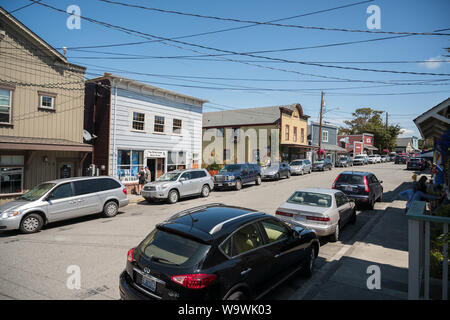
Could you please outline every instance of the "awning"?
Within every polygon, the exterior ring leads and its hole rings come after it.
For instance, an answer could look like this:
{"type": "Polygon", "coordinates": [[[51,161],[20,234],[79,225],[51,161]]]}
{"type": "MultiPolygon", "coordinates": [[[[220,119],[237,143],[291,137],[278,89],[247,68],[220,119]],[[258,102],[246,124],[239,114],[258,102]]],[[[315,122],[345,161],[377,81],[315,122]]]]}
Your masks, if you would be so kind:
{"type": "MultiPolygon", "coordinates": [[[[326,151],[334,151],[340,153],[345,153],[349,152],[345,149],[336,145],[326,144],[321,144],[321,148],[325,150],[326,151]]],[[[319,147],[318,145],[314,145],[314,148],[318,148],[319,147]]]]}
{"type": "Polygon", "coordinates": [[[93,152],[93,146],[88,144],[82,143],[61,139],[37,138],[0,136],[0,150],[30,150],[61,151],[70,151],[89,152],[93,152]]]}
{"type": "Polygon", "coordinates": [[[364,146],[364,149],[371,150],[375,151],[379,149],[373,146],[364,146]]]}

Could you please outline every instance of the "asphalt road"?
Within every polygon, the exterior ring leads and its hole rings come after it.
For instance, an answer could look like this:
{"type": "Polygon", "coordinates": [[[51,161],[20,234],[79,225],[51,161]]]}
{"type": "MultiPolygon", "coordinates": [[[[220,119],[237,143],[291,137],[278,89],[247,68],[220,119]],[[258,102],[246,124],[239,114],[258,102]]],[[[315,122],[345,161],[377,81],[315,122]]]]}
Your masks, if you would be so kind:
{"type": "MultiPolygon", "coordinates": [[[[222,191],[212,192],[208,198],[197,198],[182,200],[175,205],[138,203],[127,206],[114,218],[102,218],[96,215],[47,225],[42,231],[36,234],[24,235],[14,231],[0,232],[0,299],[119,299],[118,283],[120,274],[125,266],[127,251],[138,244],[154,227],[158,223],[173,214],[184,209],[204,204],[217,202],[250,208],[273,214],[278,206],[296,189],[307,187],[330,187],[337,175],[344,168],[334,168],[330,171],[319,172],[271,182],[263,182],[260,186],[248,185],[240,191],[222,191]],[[77,284],[73,280],[78,269],[80,273],[80,289],[72,288],[77,284]]],[[[376,203],[375,210],[358,212],[357,224],[345,226],[341,232],[341,242],[331,243],[321,239],[320,254],[315,268],[319,269],[326,259],[333,258],[344,246],[349,244],[357,232],[387,206],[386,202],[376,203]]],[[[373,172],[383,183],[385,195],[383,200],[387,201],[396,193],[395,189],[405,181],[411,181],[412,172],[404,170],[406,166],[388,163],[355,167],[356,170],[373,172]]],[[[288,299],[309,280],[295,276],[267,295],[264,299],[288,299]]]]}

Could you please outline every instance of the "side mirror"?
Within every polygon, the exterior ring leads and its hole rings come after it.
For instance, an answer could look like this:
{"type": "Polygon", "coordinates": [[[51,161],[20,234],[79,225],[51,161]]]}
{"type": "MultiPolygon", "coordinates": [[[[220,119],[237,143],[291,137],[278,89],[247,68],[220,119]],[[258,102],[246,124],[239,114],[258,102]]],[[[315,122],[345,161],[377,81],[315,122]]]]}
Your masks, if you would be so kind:
{"type": "Polygon", "coordinates": [[[185,177],[181,177],[179,181],[182,182],[187,180],[185,177]]]}
{"type": "Polygon", "coordinates": [[[383,183],[383,180],[380,180],[379,182],[380,184],[383,183]]]}

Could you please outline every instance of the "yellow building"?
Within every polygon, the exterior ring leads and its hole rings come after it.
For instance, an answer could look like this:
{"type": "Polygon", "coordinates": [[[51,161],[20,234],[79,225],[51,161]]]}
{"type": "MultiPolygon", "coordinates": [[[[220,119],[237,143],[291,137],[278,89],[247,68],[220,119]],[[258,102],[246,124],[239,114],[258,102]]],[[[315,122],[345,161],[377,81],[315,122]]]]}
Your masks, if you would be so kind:
{"type": "Polygon", "coordinates": [[[229,163],[240,163],[244,162],[265,164],[269,158],[271,162],[288,161],[308,157],[307,153],[310,149],[307,139],[307,125],[309,116],[305,115],[300,104],[244,109],[203,113],[203,166],[216,162],[221,165],[229,163]]]}

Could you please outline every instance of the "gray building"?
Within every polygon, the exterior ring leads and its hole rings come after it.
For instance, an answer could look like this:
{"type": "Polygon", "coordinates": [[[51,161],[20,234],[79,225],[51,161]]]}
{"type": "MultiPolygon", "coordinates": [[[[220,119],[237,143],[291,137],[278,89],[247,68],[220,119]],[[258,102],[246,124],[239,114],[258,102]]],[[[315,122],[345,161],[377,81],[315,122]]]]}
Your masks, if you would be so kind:
{"type": "MultiPolygon", "coordinates": [[[[325,152],[325,157],[331,159],[334,164],[339,154],[347,154],[346,149],[339,147],[337,139],[338,133],[338,127],[327,123],[322,123],[322,136],[321,147],[325,152]]],[[[314,161],[318,158],[319,142],[320,124],[317,122],[311,122],[308,128],[308,139],[310,144],[313,148],[314,152],[312,152],[312,161],[314,161]]]]}

